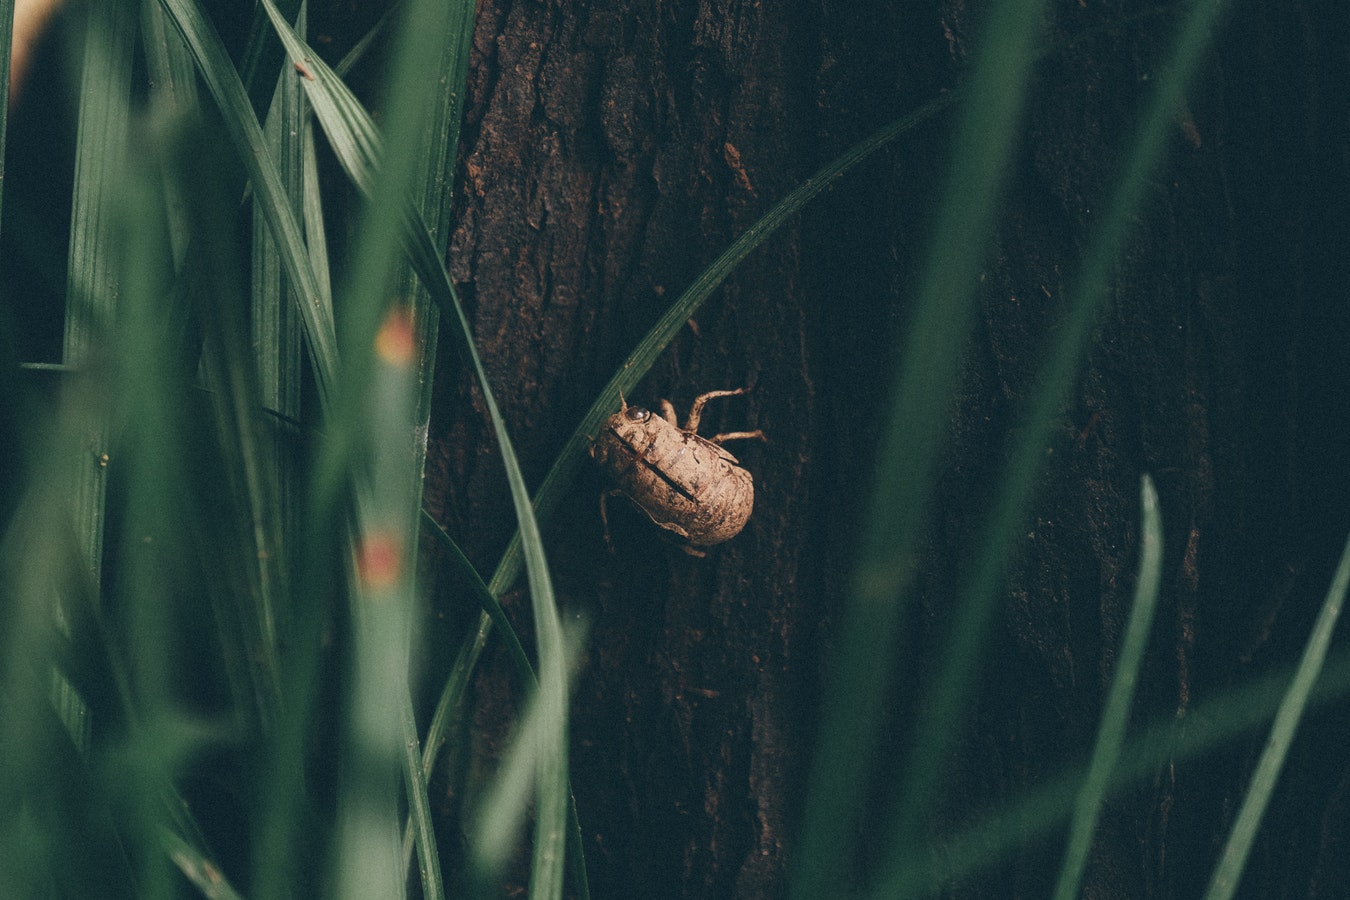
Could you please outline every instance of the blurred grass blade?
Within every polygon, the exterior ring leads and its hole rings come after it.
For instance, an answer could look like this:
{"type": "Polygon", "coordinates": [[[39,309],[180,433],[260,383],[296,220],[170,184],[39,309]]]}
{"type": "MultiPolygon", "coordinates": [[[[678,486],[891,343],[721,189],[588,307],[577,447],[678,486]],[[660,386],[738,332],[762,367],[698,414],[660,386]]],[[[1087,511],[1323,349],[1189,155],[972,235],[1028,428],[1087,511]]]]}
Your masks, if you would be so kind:
{"type": "MultiPolygon", "coordinates": [[[[960,595],[958,614],[923,716],[916,727],[916,736],[897,796],[903,798],[895,827],[895,848],[916,848],[926,814],[942,780],[952,745],[964,719],[966,706],[1000,595],[997,587],[1018,542],[1044,462],[1044,448],[1051,439],[1065,395],[1075,381],[1095,324],[1108,298],[1108,286],[1173,129],[1174,114],[1207,46],[1221,3],[1196,2],[1178,34],[1174,48],[1142,112],[1137,133],[1084,258],[1082,268],[1069,293],[1065,320],[1055,331],[1044,366],[1023,417],[1024,427],[1012,431],[1016,438],[990,514],[975,544],[976,555],[960,595]]],[[[906,460],[905,469],[913,469],[912,454],[893,457],[906,460]]],[[[906,860],[896,860],[891,865],[907,865],[906,860]]]]}
{"type": "MultiPolygon", "coordinates": [[[[929,896],[967,880],[980,871],[1014,858],[1020,851],[1062,829],[1084,782],[1086,766],[1067,768],[1013,803],[1004,805],[952,835],[940,838],[943,852],[931,865],[910,866],[887,874],[873,894],[885,898],[929,896]]],[[[1139,787],[1171,766],[1200,757],[1266,725],[1275,714],[1290,685],[1292,672],[1280,669],[1195,706],[1182,720],[1165,714],[1122,748],[1117,769],[1111,776],[1108,793],[1139,787]]],[[[1308,701],[1320,708],[1343,701],[1350,693],[1350,649],[1331,656],[1308,701]]]]}
{"type": "Polygon", "coordinates": [[[807,795],[803,830],[790,897],[821,897],[839,886],[842,873],[850,870],[850,839],[871,775],[872,749],[887,681],[874,673],[889,671],[934,486],[950,405],[959,381],[960,362],[978,297],[977,279],[985,258],[1022,113],[1044,9],[1040,0],[1009,0],[991,8],[963,102],[953,146],[953,158],[899,372],[890,391],[892,408],[879,445],[874,491],[865,518],[850,598],[841,623],[837,658],[826,680],[826,699],[807,795]]]}
{"type": "Polygon", "coordinates": [[[1093,834],[1112,774],[1120,757],[1138,676],[1151,630],[1161,576],[1163,537],[1156,490],[1150,477],[1144,475],[1141,486],[1140,556],[1133,604],[1122,647],[1116,661],[1116,672],[1102,715],[1102,720],[1090,765],[1078,794],[1069,831],[1069,842],[1055,895],[1056,900],[1073,900],[1077,897],[1093,834]]]}
{"type": "Polygon", "coordinates": [[[177,868],[202,895],[210,900],[244,900],[243,896],[234,889],[217,864],[196,847],[168,829],[161,831],[161,840],[164,850],[177,868]]]}
{"type": "MultiPolygon", "coordinates": [[[[495,883],[517,845],[520,828],[529,809],[532,792],[537,800],[560,795],[565,787],[565,756],[562,768],[557,768],[557,746],[566,744],[566,708],[549,697],[547,682],[543,682],[543,690],[534,694],[513,737],[513,741],[470,827],[470,867],[477,887],[495,883]],[[563,779],[563,783],[551,789],[530,790],[537,780],[545,778],[563,779]]],[[[536,845],[530,892],[532,898],[561,896],[562,856],[542,861],[536,845]]],[[[584,638],[578,629],[571,628],[564,631],[562,652],[564,689],[559,693],[566,698],[567,684],[576,668],[584,638]]],[[[562,827],[562,811],[535,805],[536,843],[545,838],[545,847],[560,843],[560,839],[539,832],[562,827]]]]}
{"type": "Polygon", "coordinates": [[[1277,712],[1264,749],[1205,896],[1206,900],[1229,900],[1237,890],[1245,864],[1265,812],[1274,792],[1290,746],[1321,674],[1328,650],[1350,583],[1350,540],[1348,540],[1297,669],[1277,712]]]}
{"type": "Polygon", "coordinates": [[[409,692],[413,629],[415,553],[409,511],[418,508],[406,442],[412,428],[416,404],[415,355],[412,324],[406,309],[391,309],[375,338],[368,390],[363,394],[364,414],[359,420],[334,423],[340,427],[363,430],[358,439],[370,474],[355,485],[358,529],[353,537],[357,586],[352,614],[353,663],[347,708],[335,860],[336,896],[353,900],[404,895],[397,785],[404,754],[402,709],[409,692]]]}
{"type": "Polygon", "coordinates": [[[201,371],[211,414],[205,423],[214,430],[214,451],[219,453],[211,515],[197,517],[202,545],[209,548],[203,563],[235,694],[236,710],[248,727],[269,731],[276,724],[281,702],[280,639],[277,622],[282,586],[276,471],[265,429],[271,426],[259,414],[257,375],[247,314],[248,294],[237,265],[234,234],[236,187],[226,175],[229,166],[222,148],[212,145],[199,130],[173,154],[179,188],[195,197],[188,216],[193,254],[188,264],[192,280],[191,303],[202,326],[201,371]]]}
{"type": "MultiPolygon", "coordinates": [[[[496,627],[504,641],[519,678],[531,695],[537,690],[538,681],[525,652],[506,613],[458,546],[449,535],[425,510],[422,515],[425,523],[447,552],[456,574],[468,583],[484,614],[496,627]]],[[[466,684],[472,665],[481,649],[485,633],[481,628],[468,637],[465,648],[451,673],[447,689],[443,691],[428,731],[431,735],[444,735],[447,729],[453,703],[458,703],[462,695],[461,682],[466,684]]],[[[576,798],[568,789],[568,819],[567,852],[574,861],[572,887],[577,900],[585,900],[590,896],[576,798]]],[[[440,744],[427,743],[423,748],[422,777],[429,781],[440,744]]]]}
{"type": "Polygon", "coordinates": [[[323,296],[277,166],[270,153],[245,89],[213,27],[193,0],[160,0],[171,21],[184,37],[203,80],[221,113],[221,121],[249,177],[263,216],[276,241],[283,266],[300,299],[300,310],[309,344],[310,357],[321,402],[327,407],[337,371],[338,357],[332,309],[323,303],[323,296]]]}
{"type": "MultiPolygon", "coordinates": [[[[435,61],[417,60],[429,72],[436,73],[435,90],[426,92],[427,110],[423,113],[424,125],[417,130],[416,165],[410,176],[409,193],[429,228],[430,239],[437,247],[445,247],[449,224],[460,124],[476,8],[473,0],[458,0],[447,5],[447,20],[430,33],[438,37],[433,55],[429,46],[420,51],[435,61]]],[[[413,436],[413,461],[410,470],[420,497],[430,425],[439,324],[438,310],[408,262],[403,261],[396,267],[394,295],[411,303],[416,330],[418,399],[413,436]]],[[[404,780],[408,798],[409,836],[415,837],[420,879],[426,900],[438,900],[444,894],[427,790],[429,775],[423,763],[435,755],[423,752],[411,696],[404,696],[403,703],[404,747],[404,780]]],[[[344,60],[354,59],[395,11],[391,11],[344,60]]],[[[419,515],[412,523],[414,545],[422,519],[419,515]]],[[[404,865],[410,860],[405,839],[404,865]]],[[[438,667],[439,660],[431,659],[427,665],[438,667]]],[[[292,79],[299,91],[299,79],[292,79]]]]}
{"type": "MultiPolygon", "coordinates": [[[[7,127],[10,84],[10,72],[15,4],[15,0],[0,0],[0,210],[3,206],[4,168],[5,151],[7,140],[7,127]]],[[[5,273],[0,270],[0,278],[5,273]]]]}

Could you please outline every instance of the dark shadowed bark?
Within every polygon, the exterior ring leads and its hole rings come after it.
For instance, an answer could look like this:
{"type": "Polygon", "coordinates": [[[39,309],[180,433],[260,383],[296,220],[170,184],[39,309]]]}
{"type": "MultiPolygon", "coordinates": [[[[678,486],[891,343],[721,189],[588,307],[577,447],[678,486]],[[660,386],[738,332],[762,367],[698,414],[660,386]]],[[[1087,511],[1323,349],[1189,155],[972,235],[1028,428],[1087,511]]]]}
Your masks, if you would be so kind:
{"type": "MultiPolygon", "coordinates": [[[[1297,658],[1347,527],[1347,149],[1350,145],[1346,13],[1335,4],[1237,2],[1217,38],[1113,282],[1111,302],[1047,455],[1043,489],[1008,580],[979,699],[933,822],[933,838],[1062,771],[1090,747],[1134,585],[1140,474],[1157,479],[1167,536],[1163,595],[1137,704],[1139,724],[1175,716],[1181,728],[1202,701],[1297,658]]],[[[655,367],[635,402],[670,397],[682,412],[699,392],[752,385],[752,394],[709,406],[703,433],[761,427],[770,442],[734,448],[757,482],[756,512],[744,534],[697,560],[666,544],[637,512],[613,510],[614,553],[602,541],[594,473],[579,483],[548,544],[562,602],[592,623],[573,708],[572,773],[595,897],[775,897],[784,893],[833,626],[843,601],[877,433],[948,156],[949,121],[938,119],[858,168],[745,262],[655,367]]],[[[586,4],[484,0],[475,40],[450,263],[528,476],[536,483],[593,396],[664,308],[731,240],[802,179],[862,136],[958,83],[978,32],[978,13],[959,3],[602,0],[586,4]]],[[[982,283],[982,312],[969,349],[906,658],[881,758],[898,766],[958,579],[1083,250],[1177,23],[1172,15],[1134,17],[1131,3],[1054,3],[1048,40],[1119,21],[1040,65],[1006,204],[982,283]]],[[[1197,897],[1221,847],[1262,741],[1253,735],[1203,759],[1180,759],[1109,803],[1092,848],[1085,897],[1197,897]]],[[[1247,896],[1329,897],[1350,895],[1344,707],[1305,722],[1243,884],[1247,896]]],[[[428,507],[486,570],[512,531],[509,501],[478,398],[453,352],[443,353],[428,475],[428,507]]],[[[1054,881],[1062,834],[958,889],[954,897],[1046,896],[1054,881]]],[[[509,666],[492,655],[478,686],[482,751],[495,752],[512,716],[509,666]]],[[[437,604],[451,620],[466,614],[446,583],[437,604]]],[[[519,592],[506,600],[523,628],[529,609],[519,592]]]]}

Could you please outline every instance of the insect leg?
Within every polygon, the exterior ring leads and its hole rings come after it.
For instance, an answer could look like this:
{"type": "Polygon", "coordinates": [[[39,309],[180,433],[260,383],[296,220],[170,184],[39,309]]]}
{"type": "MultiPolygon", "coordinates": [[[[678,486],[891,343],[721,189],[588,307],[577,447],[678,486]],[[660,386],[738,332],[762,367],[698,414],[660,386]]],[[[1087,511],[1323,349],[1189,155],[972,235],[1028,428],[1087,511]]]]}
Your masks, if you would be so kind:
{"type": "Polygon", "coordinates": [[[710,442],[719,444],[728,440],[758,439],[768,444],[768,440],[761,430],[757,429],[753,431],[734,432],[719,434],[709,439],[710,442]]]}
{"type": "Polygon", "coordinates": [[[614,551],[607,514],[607,498],[612,495],[620,495],[624,492],[620,490],[610,490],[601,492],[599,500],[600,512],[603,528],[604,539],[606,546],[612,554],[614,551]]]}
{"type": "Polygon", "coordinates": [[[678,422],[674,408],[668,399],[661,399],[660,404],[663,418],[671,424],[678,428],[678,422]]]}
{"type": "Polygon", "coordinates": [[[742,395],[751,390],[747,387],[733,390],[714,391],[703,394],[695,399],[690,410],[689,417],[683,430],[696,433],[699,425],[703,408],[707,401],[711,399],[742,395]]]}

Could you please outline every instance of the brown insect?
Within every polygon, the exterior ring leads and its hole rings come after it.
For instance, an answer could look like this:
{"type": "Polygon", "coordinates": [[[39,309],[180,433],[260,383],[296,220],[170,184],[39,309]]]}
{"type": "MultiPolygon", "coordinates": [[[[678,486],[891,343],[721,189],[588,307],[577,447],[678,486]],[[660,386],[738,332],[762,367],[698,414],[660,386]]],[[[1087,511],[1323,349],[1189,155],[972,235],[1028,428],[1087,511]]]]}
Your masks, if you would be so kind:
{"type": "Polygon", "coordinates": [[[623,403],[621,411],[610,417],[590,448],[590,454],[606,471],[617,487],[601,495],[601,514],[608,540],[606,498],[615,494],[624,495],[659,526],[674,535],[687,554],[703,557],[702,548],[729,540],[741,531],[753,510],[753,478],[720,443],[740,439],[766,439],[761,430],[725,433],[706,440],[696,433],[707,400],[744,394],[749,388],[708,392],[695,399],[684,427],[679,428],[673,406],[666,400],[661,400],[661,417],[644,408],[623,403]]]}
{"type": "Polygon", "coordinates": [[[296,72],[307,80],[314,81],[315,79],[314,75],[309,71],[303,61],[292,61],[296,72]]]}

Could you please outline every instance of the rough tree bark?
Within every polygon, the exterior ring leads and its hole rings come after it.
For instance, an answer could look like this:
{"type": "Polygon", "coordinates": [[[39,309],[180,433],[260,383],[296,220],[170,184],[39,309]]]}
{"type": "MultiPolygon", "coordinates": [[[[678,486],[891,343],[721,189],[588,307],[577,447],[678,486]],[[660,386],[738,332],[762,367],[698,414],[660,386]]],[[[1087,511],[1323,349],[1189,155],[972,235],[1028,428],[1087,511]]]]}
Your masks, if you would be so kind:
{"type": "MultiPolygon", "coordinates": [[[[1090,746],[1128,606],[1137,554],[1138,476],[1157,479],[1166,527],[1164,593],[1138,704],[1138,721],[1187,716],[1204,699],[1297,657],[1347,526],[1346,305],[1347,18],[1337,5],[1236,3],[1179,120],[1169,162],[1157,178],[1047,464],[1044,489],[1007,588],[987,678],[934,833],[1055,773],[1090,746]]],[[[819,698],[819,672],[843,596],[878,423],[947,151],[947,123],[936,121],[849,176],[744,264],[648,377],[638,402],[753,384],[753,394],[710,408],[706,431],[762,427],[770,443],[736,450],[757,480],[757,509],[745,533],[700,561],[664,544],[638,515],[612,514],[616,553],[604,550],[592,479],[580,485],[550,544],[562,601],[594,623],[574,703],[573,773],[594,897],[770,897],[783,895],[819,698]]],[[[591,398],[669,301],[743,229],[799,181],[858,138],[958,82],[980,17],[963,3],[600,0],[587,4],[483,0],[475,43],[450,262],[529,477],[538,479],[591,398]]],[[[923,579],[922,615],[885,750],[903,748],[906,722],[949,617],[944,601],[998,474],[1003,448],[1150,82],[1170,46],[1174,16],[1139,17],[1055,56],[1040,68],[1007,204],[989,261],[923,579]]],[[[1261,745],[1255,737],[1207,758],[1181,760],[1109,805],[1093,847],[1085,897],[1196,897],[1205,883],[1261,745]]],[[[1322,715],[1306,723],[1243,885],[1248,896],[1326,897],[1350,895],[1344,716],[1322,715]]],[[[486,567],[512,530],[509,503],[471,383],[444,352],[428,482],[429,507],[486,567]]],[[[964,897],[1045,896],[1061,850],[1060,835],[951,894],[964,897]]],[[[479,681],[481,743],[490,753],[510,717],[508,667],[494,658],[479,681]]],[[[1140,11],[1128,2],[1055,2],[1048,37],[1065,37],[1140,11]]],[[[522,625],[529,617],[524,596],[508,601],[522,625]]]]}

